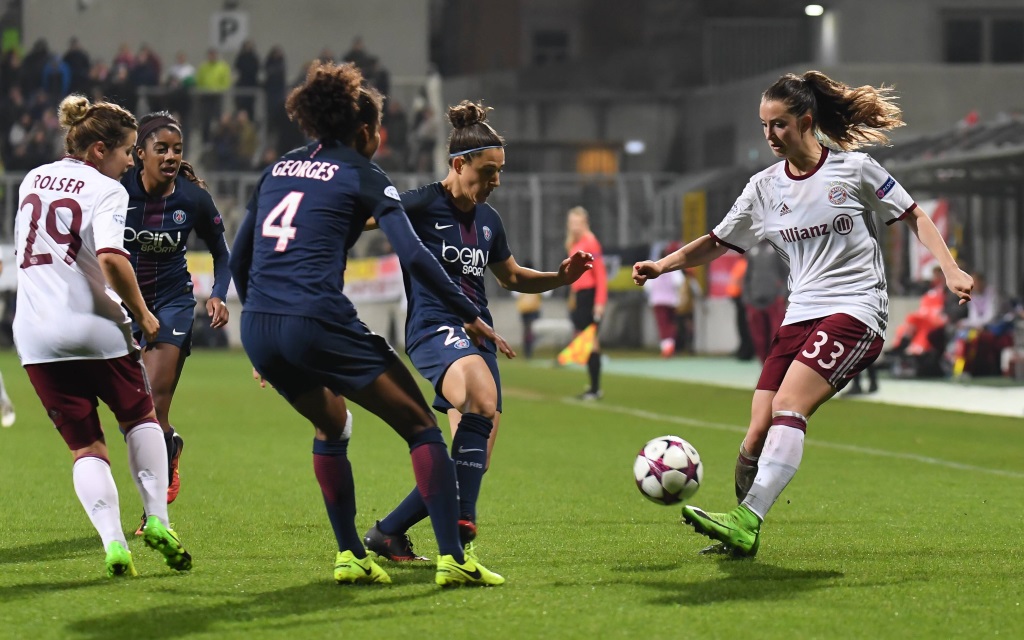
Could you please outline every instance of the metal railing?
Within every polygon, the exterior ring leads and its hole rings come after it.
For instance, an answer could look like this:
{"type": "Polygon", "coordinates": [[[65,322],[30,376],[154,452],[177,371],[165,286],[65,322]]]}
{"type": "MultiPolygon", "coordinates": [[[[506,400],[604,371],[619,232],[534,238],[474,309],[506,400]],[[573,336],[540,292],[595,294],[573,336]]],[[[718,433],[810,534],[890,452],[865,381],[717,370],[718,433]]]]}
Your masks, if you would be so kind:
{"type": "MultiPolygon", "coordinates": [[[[680,225],[678,198],[673,195],[662,197],[660,193],[674,194],[669,187],[680,178],[676,174],[637,173],[597,176],[547,173],[503,176],[501,187],[492,193],[489,202],[502,216],[510,245],[520,263],[531,262],[536,268],[553,269],[564,259],[565,215],[573,206],[583,206],[589,211],[592,229],[605,247],[635,246],[678,237],[680,225]]],[[[202,175],[224,219],[229,242],[233,237],[260,174],[253,172],[210,172],[202,175]]],[[[3,193],[0,214],[0,241],[12,241],[19,186],[24,174],[7,174],[0,177],[0,187],[3,193]]],[[[396,173],[389,176],[400,191],[420,186],[437,179],[427,174],[396,173]]],[[[373,254],[374,238],[356,246],[355,252],[367,255],[373,254]]]]}

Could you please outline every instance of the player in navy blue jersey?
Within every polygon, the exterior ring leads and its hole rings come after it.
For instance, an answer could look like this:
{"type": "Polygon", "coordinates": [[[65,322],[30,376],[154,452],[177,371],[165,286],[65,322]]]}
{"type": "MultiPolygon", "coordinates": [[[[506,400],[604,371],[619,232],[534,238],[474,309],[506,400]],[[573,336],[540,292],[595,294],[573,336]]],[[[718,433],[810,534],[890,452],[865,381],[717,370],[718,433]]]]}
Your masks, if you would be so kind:
{"type": "Polygon", "coordinates": [[[468,340],[496,340],[500,351],[513,352],[481,316],[481,309],[455,285],[413,232],[394,185],[370,159],[380,144],[381,94],[362,85],[362,75],[352,64],[313,63],[303,84],[292,91],[285,104],[290,117],[315,141],[286,154],[263,172],[235,241],[231,267],[244,308],[240,329],[243,345],[257,372],[317,429],[313,447],[314,469],[338,546],[333,575],[338,583],[390,583],[390,577],[367,555],[355,526],[355,494],[351,466],[346,454],[352,425],[346,397],[379,416],[408,442],[417,484],[431,518],[439,548],[435,582],[442,586],[466,584],[495,585],[505,580],[463,553],[458,531],[458,498],[455,471],[439,428],[415,381],[386,341],[368,329],[343,291],[347,254],[372,216],[386,234],[404,266],[409,269],[469,327],[468,340]]]}
{"type": "MultiPolygon", "coordinates": [[[[504,225],[497,211],[485,201],[498,185],[505,161],[504,140],[485,120],[489,109],[467,100],[447,110],[453,129],[449,138],[449,175],[442,181],[402,194],[402,202],[417,234],[463,291],[478,305],[485,320],[492,322],[485,292],[484,270],[489,267],[504,289],[526,293],[540,293],[573,283],[592,268],[593,255],[580,250],[562,262],[557,272],[541,272],[518,265],[508,245],[504,225]]],[[[451,455],[455,462],[459,488],[461,541],[469,551],[476,534],[476,505],[483,476],[488,467],[502,410],[501,386],[494,343],[475,344],[469,340],[455,311],[406,268],[404,272],[407,297],[406,350],[417,370],[432,383],[437,395],[432,406],[448,414],[452,436],[451,455]]],[[[396,509],[367,532],[363,540],[371,551],[394,561],[426,560],[414,553],[406,531],[428,515],[418,491],[413,490],[396,509]]]]}
{"type": "Polygon", "coordinates": [[[168,112],[157,112],[141,117],[135,151],[140,166],[129,170],[121,180],[130,197],[125,229],[125,247],[128,252],[147,306],[160,321],[161,328],[156,340],[147,341],[135,325],[133,329],[143,349],[142,356],[151,388],[157,416],[166,438],[171,476],[168,492],[168,503],[176,498],[180,485],[178,467],[183,441],[169,421],[169,410],[186,358],[190,353],[195,303],[192,277],[186,265],[186,243],[192,231],[205,242],[213,258],[215,284],[205,306],[213,328],[222,328],[228,321],[228,310],[224,301],[230,281],[229,256],[221,217],[211,196],[188,162],[182,160],[183,140],[181,125],[168,112]]]}

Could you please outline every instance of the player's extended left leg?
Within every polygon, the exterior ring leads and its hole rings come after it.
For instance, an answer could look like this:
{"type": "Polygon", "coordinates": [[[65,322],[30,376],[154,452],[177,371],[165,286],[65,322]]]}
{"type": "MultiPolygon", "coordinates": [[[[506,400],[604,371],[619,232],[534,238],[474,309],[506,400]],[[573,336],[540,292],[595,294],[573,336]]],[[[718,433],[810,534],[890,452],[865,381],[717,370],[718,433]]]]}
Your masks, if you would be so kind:
{"type": "Polygon", "coordinates": [[[746,497],[738,507],[727,513],[710,513],[689,505],[683,508],[683,520],[699,533],[723,542],[736,556],[756,556],[760,542],[760,526],[767,513],[794,476],[801,461],[807,418],[835,393],[835,389],[813,369],[795,360],[790,366],[780,388],[772,402],[772,420],[758,463],[758,472],[746,497]]]}

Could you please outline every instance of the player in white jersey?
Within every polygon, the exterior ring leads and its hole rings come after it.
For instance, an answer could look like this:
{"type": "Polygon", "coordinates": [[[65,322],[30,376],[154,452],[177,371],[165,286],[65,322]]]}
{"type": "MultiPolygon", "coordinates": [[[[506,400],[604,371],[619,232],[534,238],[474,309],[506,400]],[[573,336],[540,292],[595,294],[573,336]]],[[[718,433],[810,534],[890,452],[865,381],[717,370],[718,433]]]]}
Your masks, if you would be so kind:
{"type": "Polygon", "coordinates": [[[144,535],[145,543],[160,552],[171,569],[190,570],[191,558],[169,526],[167,512],[168,470],[164,440],[122,301],[132,312],[148,337],[155,337],[160,326],[145,304],[123,244],[128,195],[118,180],[133,163],[131,152],[136,139],[136,120],[129,112],[116,105],[70,95],[59,106],[60,123],[66,130],[66,158],[31,170],[20,186],[15,241],[18,274],[17,309],[13,326],[15,343],[22,363],[48,415],[72,452],[74,489],[103,542],[108,576],[136,575],[120,520],[118,493],[110,471],[109,457],[96,407],[101,399],[113,412],[125,437],[130,468],[149,518],[144,535]]]}
{"type": "Polygon", "coordinates": [[[949,288],[965,303],[969,300],[974,281],[959,269],[931,220],[919,209],[906,191],[868,155],[851,151],[864,144],[888,141],[884,131],[904,125],[888,89],[868,86],[852,88],[813,70],[799,76],[787,73],[762,94],[760,116],[766,140],[781,162],[753,176],[724,220],[713,231],[657,262],[636,262],[632,277],[638,286],[666,272],[706,264],[732,249],[742,253],[761,240],[768,240],[790,265],[790,302],[783,325],[776,334],[753,397],[751,421],[737,461],[736,490],[740,506],[727,513],[708,513],[692,505],[683,508],[683,519],[697,531],[723,543],[707,549],[746,557],[758,553],[761,522],[799,467],[808,417],[879,355],[888,318],[888,300],[883,262],[871,212],[890,224],[902,219],[939,262],[949,288]]]}

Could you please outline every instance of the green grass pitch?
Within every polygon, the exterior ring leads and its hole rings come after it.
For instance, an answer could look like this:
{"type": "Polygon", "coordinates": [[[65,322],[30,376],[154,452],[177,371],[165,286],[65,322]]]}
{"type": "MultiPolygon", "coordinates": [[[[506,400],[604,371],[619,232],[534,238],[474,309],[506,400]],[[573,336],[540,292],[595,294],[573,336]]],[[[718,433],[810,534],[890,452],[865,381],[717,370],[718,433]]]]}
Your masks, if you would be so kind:
{"type": "MultiPolygon", "coordinates": [[[[199,351],[188,362],[171,414],[188,442],[182,461],[182,492],[170,515],[196,562],[191,574],[175,575],[136,539],[129,540],[140,578],[114,581],[104,578],[101,544],[73,493],[69,456],[11,353],[0,354],[0,367],[17,406],[18,423],[0,432],[0,638],[134,639],[145,638],[715,638],[1024,637],[1024,561],[1021,510],[1024,487],[1024,426],[1017,420],[834,400],[812,419],[801,470],[765,523],[760,555],[752,562],[698,557],[706,541],[679,523],[679,509],[655,505],[639,495],[631,476],[633,457],[648,438],[675,433],[697,446],[705,465],[704,486],[692,502],[717,511],[732,505],[732,464],[748,418],[750,392],[608,375],[604,401],[584,406],[568,399],[582,387],[584,374],[516,361],[503,363],[505,409],[498,446],[481,494],[478,548],[483,562],[509,579],[503,588],[443,591],[433,584],[433,568],[383,565],[395,581],[391,587],[339,587],[330,578],[335,549],[310,462],[312,431],[274,391],[254,385],[244,354],[199,351]]],[[[369,527],[414,486],[406,446],[387,426],[355,407],[355,428],[350,454],[356,475],[360,531],[369,527]]],[[[104,412],[126,532],[133,532],[142,507],[128,474],[123,443],[104,412]]],[[[428,522],[411,531],[418,552],[437,554],[428,522]]]]}

